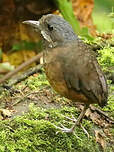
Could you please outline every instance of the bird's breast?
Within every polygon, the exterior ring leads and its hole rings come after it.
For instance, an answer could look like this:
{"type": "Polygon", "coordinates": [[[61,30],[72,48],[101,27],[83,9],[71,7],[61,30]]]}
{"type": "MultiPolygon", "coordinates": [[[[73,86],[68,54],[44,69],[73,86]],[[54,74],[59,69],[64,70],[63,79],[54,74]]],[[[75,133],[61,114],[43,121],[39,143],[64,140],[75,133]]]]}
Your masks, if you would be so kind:
{"type": "Polygon", "coordinates": [[[60,63],[58,62],[55,63],[51,62],[52,63],[45,64],[45,71],[47,78],[53,89],[61,95],[75,102],[81,102],[87,104],[90,102],[88,100],[82,93],[78,92],[74,91],[76,90],[70,89],[68,88],[66,83],[64,77],[61,67],[60,63]]]}

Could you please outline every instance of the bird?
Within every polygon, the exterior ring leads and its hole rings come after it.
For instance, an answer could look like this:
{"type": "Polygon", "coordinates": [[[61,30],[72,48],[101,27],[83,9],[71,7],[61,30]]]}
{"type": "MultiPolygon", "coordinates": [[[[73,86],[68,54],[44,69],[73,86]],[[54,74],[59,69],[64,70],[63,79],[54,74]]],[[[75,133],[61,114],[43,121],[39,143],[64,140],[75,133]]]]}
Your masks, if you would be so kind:
{"type": "Polygon", "coordinates": [[[62,131],[67,133],[71,133],[75,131],[76,126],[80,125],[90,104],[97,104],[103,108],[106,104],[107,106],[108,91],[107,82],[102,70],[96,58],[96,56],[94,52],[90,46],[89,46],[80,39],[73,30],[71,25],[62,17],[58,15],[50,14],[49,14],[42,16],[38,21],[30,20],[24,21],[23,24],[27,24],[33,28],[36,32],[40,32],[44,42],[45,46],[44,52],[43,53],[44,63],[44,67],[47,78],[53,89],[60,94],[60,95],[69,99],[73,102],[78,102],[83,103],[84,107],[79,116],[75,121],[72,127],[71,128],[67,128],[62,125],[62,127],[58,127],[62,131]]]}

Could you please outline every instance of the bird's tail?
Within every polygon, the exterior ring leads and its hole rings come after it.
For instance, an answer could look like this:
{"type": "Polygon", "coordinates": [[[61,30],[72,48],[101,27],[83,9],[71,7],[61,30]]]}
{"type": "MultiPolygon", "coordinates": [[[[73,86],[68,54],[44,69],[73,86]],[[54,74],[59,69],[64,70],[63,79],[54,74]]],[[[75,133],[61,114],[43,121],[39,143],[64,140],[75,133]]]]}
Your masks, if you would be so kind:
{"type": "Polygon", "coordinates": [[[102,98],[100,95],[99,98],[99,106],[103,108],[103,107],[107,105],[108,97],[108,92],[104,94],[103,94],[102,98]]]}

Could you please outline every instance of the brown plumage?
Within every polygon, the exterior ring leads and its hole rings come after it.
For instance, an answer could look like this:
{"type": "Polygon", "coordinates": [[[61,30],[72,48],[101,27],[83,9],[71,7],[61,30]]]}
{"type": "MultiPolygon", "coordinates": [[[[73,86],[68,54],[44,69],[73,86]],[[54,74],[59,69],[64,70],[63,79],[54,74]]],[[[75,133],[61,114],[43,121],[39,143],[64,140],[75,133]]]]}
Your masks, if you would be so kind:
{"type": "Polygon", "coordinates": [[[44,52],[45,71],[48,79],[51,85],[58,93],[67,98],[72,100],[74,102],[81,102],[85,104],[84,110],[81,113],[79,117],[71,129],[61,128],[62,131],[67,132],[71,132],[74,130],[75,126],[79,124],[81,121],[90,103],[91,104],[98,103],[102,108],[107,102],[107,98],[108,94],[106,81],[102,71],[96,59],[96,57],[94,53],[91,48],[78,38],[73,31],[72,27],[62,18],[56,15],[49,14],[44,16],[38,21],[26,21],[23,23],[29,24],[34,27],[36,31],[40,30],[43,37],[46,43],[46,48],[44,52]]]}

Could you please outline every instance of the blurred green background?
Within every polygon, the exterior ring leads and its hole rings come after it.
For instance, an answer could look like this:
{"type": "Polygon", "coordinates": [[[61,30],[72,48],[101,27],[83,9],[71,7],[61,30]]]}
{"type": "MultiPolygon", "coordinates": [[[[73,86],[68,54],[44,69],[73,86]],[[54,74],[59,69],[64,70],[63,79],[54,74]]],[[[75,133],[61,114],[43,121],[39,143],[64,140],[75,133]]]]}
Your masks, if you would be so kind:
{"type": "Polygon", "coordinates": [[[94,9],[92,14],[94,23],[96,26],[98,31],[101,32],[108,32],[112,33],[113,32],[114,34],[114,0],[94,0],[94,9]]]}

